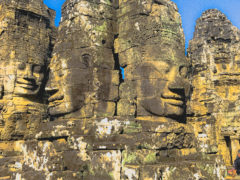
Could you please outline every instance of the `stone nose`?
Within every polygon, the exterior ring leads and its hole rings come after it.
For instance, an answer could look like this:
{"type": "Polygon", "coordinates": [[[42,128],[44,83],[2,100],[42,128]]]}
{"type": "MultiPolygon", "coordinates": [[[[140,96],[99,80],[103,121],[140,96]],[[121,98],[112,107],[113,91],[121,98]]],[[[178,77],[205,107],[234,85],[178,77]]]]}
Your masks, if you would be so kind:
{"type": "Polygon", "coordinates": [[[167,87],[171,92],[179,95],[183,97],[185,97],[189,96],[190,90],[190,84],[186,78],[180,75],[179,69],[178,66],[173,66],[175,67],[172,67],[168,75],[168,83],[167,87]]]}
{"type": "Polygon", "coordinates": [[[47,92],[58,91],[57,85],[55,81],[54,80],[54,75],[52,71],[50,69],[49,72],[47,82],[45,87],[45,91],[47,92]]]}
{"type": "Polygon", "coordinates": [[[48,83],[45,88],[46,93],[48,97],[48,101],[51,102],[56,101],[54,100],[59,100],[63,99],[64,95],[60,92],[58,87],[56,86],[52,86],[52,84],[48,83]]]}
{"type": "Polygon", "coordinates": [[[62,98],[64,97],[62,93],[60,92],[59,87],[56,81],[55,81],[52,73],[50,73],[49,76],[49,78],[45,87],[45,89],[46,93],[49,98],[48,99],[49,102],[56,100],[64,99],[62,98]]]}
{"type": "Polygon", "coordinates": [[[57,83],[54,83],[52,79],[49,79],[47,82],[46,87],[45,85],[45,90],[48,95],[50,96],[54,94],[59,90],[56,84],[57,83]]]}
{"type": "Polygon", "coordinates": [[[30,65],[26,65],[26,66],[23,73],[23,78],[27,80],[33,80],[34,78],[32,70],[32,66],[30,65]]]}
{"type": "Polygon", "coordinates": [[[47,83],[45,87],[45,91],[47,92],[51,92],[56,91],[54,92],[58,91],[58,88],[51,83],[53,82],[47,81],[47,83]]]}

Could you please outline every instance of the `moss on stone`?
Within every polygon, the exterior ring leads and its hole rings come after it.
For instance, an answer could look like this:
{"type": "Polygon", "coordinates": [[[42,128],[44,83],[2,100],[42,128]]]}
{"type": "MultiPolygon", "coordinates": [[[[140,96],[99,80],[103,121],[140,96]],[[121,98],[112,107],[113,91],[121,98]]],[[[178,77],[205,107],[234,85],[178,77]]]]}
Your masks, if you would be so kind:
{"type": "Polygon", "coordinates": [[[140,123],[134,122],[130,122],[130,124],[128,125],[123,129],[124,133],[128,134],[131,133],[135,133],[143,131],[142,130],[142,125],[140,123]]]}
{"type": "Polygon", "coordinates": [[[94,29],[95,30],[99,32],[105,32],[107,29],[107,24],[105,20],[103,24],[99,26],[95,26],[94,29]]]}
{"type": "Polygon", "coordinates": [[[146,158],[144,159],[144,163],[153,163],[157,161],[156,154],[156,152],[149,152],[151,153],[147,154],[146,158]]]}
{"type": "Polygon", "coordinates": [[[122,165],[134,163],[136,163],[137,160],[137,156],[135,152],[132,152],[124,151],[122,155],[123,156],[122,165]]]}

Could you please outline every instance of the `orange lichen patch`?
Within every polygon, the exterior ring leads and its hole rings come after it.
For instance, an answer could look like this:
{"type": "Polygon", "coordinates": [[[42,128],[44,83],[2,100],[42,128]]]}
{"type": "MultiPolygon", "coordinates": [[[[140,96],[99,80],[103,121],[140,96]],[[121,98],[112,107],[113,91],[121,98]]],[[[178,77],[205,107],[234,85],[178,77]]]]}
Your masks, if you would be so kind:
{"type": "Polygon", "coordinates": [[[185,156],[193,154],[196,154],[197,153],[197,149],[196,148],[193,148],[189,149],[182,149],[178,151],[179,156],[185,156]]]}
{"type": "Polygon", "coordinates": [[[140,166],[138,165],[128,165],[130,164],[124,166],[127,168],[136,169],[140,168],[140,166]]]}
{"type": "Polygon", "coordinates": [[[20,141],[10,142],[4,141],[6,142],[0,142],[0,149],[6,151],[17,151],[21,152],[22,150],[21,146],[24,142],[25,141],[20,141]]]}
{"type": "Polygon", "coordinates": [[[0,180],[10,180],[12,178],[10,176],[6,176],[4,177],[0,177],[0,180]]]}
{"type": "Polygon", "coordinates": [[[226,175],[225,180],[240,180],[240,176],[230,177],[232,176],[227,176],[226,175]]]}
{"type": "Polygon", "coordinates": [[[66,142],[67,144],[66,139],[59,139],[56,141],[60,144],[66,144],[66,142]]]}
{"type": "Polygon", "coordinates": [[[0,149],[3,150],[14,150],[14,146],[15,142],[0,142],[0,149]]]}
{"type": "Polygon", "coordinates": [[[163,123],[166,122],[164,123],[169,122],[169,119],[165,118],[167,117],[163,117],[149,116],[145,116],[141,117],[137,117],[138,120],[144,121],[148,121],[163,122],[163,123]]]}

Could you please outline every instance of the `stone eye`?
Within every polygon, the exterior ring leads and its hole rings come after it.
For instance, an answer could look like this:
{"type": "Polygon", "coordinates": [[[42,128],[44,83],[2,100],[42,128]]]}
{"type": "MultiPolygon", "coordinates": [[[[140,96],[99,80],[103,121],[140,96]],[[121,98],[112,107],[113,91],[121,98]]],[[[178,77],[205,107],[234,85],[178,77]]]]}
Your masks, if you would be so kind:
{"type": "Polygon", "coordinates": [[[83,54],[85,55],[82,55],[83,64],[87,67],[89,67],[90,62],[91,58],[92,57],[88,54],[83,54]]]}
{"type": "Polygon", "coordinates": [[[182,66],[179,68],[179,72],[180,76],[181,76],[185,78],[187,77],[188,73],[188,67],[184,66],[182,66]]]}
{"type": "Polygon", "coordinates": [[[170,67],[168,66],[164,67],[163,68],[164,73],[169,73],[170,71],[170,67]]]}
{"type": "Polygon", "coordinates": [[[42,73],[43,72],[43,68],[41,66],[37,65],[33,67],[33,72],[36,73],[42,73]]]}
{"type": "Polygon", "coordinates": [[[26,68],[26,64],[24,63],[20,63],[18,66],[19,71],[20,70],[24,70],[26,68]]]}
{"type": "Polygon", "coordinates": [[[63,77],[64,73],[63,75],[63,72],[58,72],[58,77],[63,77]]]}

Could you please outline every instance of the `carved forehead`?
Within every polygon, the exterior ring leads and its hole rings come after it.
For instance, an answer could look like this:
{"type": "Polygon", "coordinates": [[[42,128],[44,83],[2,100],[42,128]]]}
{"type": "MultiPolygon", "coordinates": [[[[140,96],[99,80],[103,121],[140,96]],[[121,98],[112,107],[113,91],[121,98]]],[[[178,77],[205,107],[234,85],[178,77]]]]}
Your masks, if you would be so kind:
{"type": "Polygon", "coordinates": [[[46,66],[45,63],[39,62],[26,62],[22,61],[18,61],[17,60],[16,65],[25,65],[34,66],[38,66],[45,67],[46,66]]]}
{"type": "Polygon", "coordinates": [[[0,50],[1,57],[0,58],[1,61],[14,61],[18,62],[19,61],[27,63],[38,64],[44,64],[48,59],[48,53],[47,51],[49,48],[51,32],[50,20],[41,13],[37,14],[37,12],[25,11],[27,10],[11,7],[11,4],[8,4],[7,7],[1,9],[0,12],[5,10],[1,16],[6,17],[4,23],[0,23],[0,29],[1,37],[0,41],[1,45],[0,50]]]}
{"type": "Polygon", "coordinates": [[[31,13],[33,13],[39,16],[44,17],[47,19],[51,19],[52,23],[54,20],[54,14],[55,14],[54,10],[50,9],[41,1],[26,1],[19,0],[15,1],[0,1],[1,8],[0,11],[14,11],[19,10],[31,13]]]}
{"type": "Polygon", "coordinates": [[[81,69],[94,68],[94,67],[98,68],[109,69],[113,69],[115,65],[113,54],[111,49],[99,47],[86,47],[88,48],[75,49],[67,50],[59,53],[55,53],[52,58],[50,64],[50,69],[54,70],[63,69],[72,69],[77,68],[81,69]]]}
{"type": "Polygon", "coordinates": [[[16,65],[20,64],[33,65],[46,66],[46,62],[45,59],[39,59],[41,58],[37,59],[39,58],[33,59],[31,58],[27,59],[29,58],[24,59],[20,59],[16,58],[17,59],[11,59],[6,63],[16,64],[16,65]]]}
{"type": "Polygon", "coordinates": [[[142,69],[142,72],[143,70],[149,68],[147,69],[155,70],[160,72],[164,69],[174,67],[172,66],[176,66],[179,67],[184,66],[188,67],[189,65],[189,64],[185,59],[183,60],[179,60],[178,63],[173,62],[175,61],[170,60],[166,60],[154,61],[150,61],[139,64],[138,67],[142,69]]]}
{"type": "Polygon", "coordinates": [[[19,65],[23,64],[24,65],[37,66],[46,67],[46,64],[45,63],[37,62],[32,62],[18,61],[0,61],[0,68],[9,67],[9,66],[16,67],[19,65]]]}

